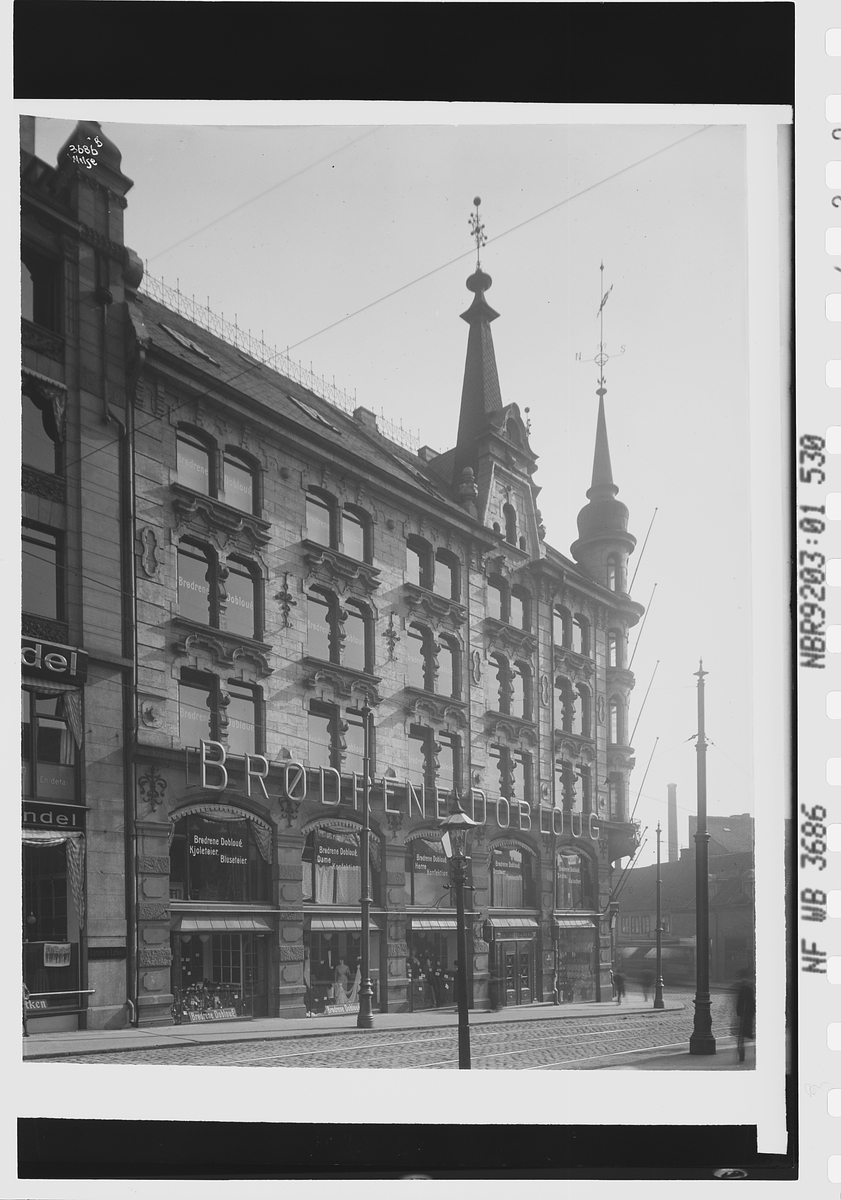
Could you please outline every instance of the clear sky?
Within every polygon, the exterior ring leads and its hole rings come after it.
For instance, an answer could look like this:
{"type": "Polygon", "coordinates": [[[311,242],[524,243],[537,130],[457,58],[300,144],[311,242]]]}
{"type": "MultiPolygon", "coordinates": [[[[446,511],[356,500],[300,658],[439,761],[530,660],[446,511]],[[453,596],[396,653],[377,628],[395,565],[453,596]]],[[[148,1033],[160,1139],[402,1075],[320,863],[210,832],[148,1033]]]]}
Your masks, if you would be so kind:
{"type": "MultiPolygon", "coordinates": [[[[590,478],[597,412],[596,367],[601,260],[611,295],[605,309],[607,420],[614,475],[638,542],[628,573],[633,576],[655,507],[658,511],[631,595],[651,609],[632,664],[637,680],[630,720],[633,727],[656,664],[660,663],[633,741],[637,762],[630,793],[648,840],[638,863],[653,862],[657,819],[666,827],[667,782],[677,783],[680,846],[687,845],[687,817],[695,808],[696,679],[700,656],[707,676],[708,810],[714,816],[753,811],[751,720],[751,542],[748,417],[746,136],[744,126],[683,124],[678,108],[670,124],[336,125],[239,127],[102,123],[121,151],[123,171],[134,180],[125,216],[127,241],[153,274],[276,345],[374,410],[419,432],[420,442],[442,450],[454,444],[468,330],[459,317],[472,300],[463,283],[476,262],[467,219],[478,194],[488,239],[481,261],[494,280],[487,299],[501,315],[492,328],[503,399],[530,408],[532,446],[540,455],[536,479],[549,542],[568,555],[590,478]]],[[[38,117],[35,153],[51,164],[76,121],[38,117]]]]}

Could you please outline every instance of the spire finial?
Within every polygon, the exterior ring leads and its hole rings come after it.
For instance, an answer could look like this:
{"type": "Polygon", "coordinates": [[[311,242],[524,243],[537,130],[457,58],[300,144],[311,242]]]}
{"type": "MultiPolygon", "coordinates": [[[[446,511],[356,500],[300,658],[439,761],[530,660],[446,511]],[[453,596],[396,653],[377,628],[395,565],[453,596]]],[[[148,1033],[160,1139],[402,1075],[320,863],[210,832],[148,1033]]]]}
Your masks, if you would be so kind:
{"type": "Polygon", "coordinates": [[[477,257],[476,268],[478,272],[481,268],[480,255],[481,248],[487,243],[487,237],[484,230],[484,225],[480,218],[479,209],[481,202],[481,198],[477,195],[473,201],[476,211],[469,216],[469,223],[471,227],[471,237],[476,241],[477,257]]]}
{"type": "Polygon", "coordinates": [[[597,394],[602,397],[606,392],[604,373],[604,367],[609,357],[605,351],[605,347],[603,331],[603,311],[611,291],[613,290],[613,283],[605,293],[604,286],[604,265],[603,260],[600,264],[600,292],[601,302],[596,315],[600,322],[600,331],[599,352],[594,360],[599,368],[599,376],[597,394]]]}

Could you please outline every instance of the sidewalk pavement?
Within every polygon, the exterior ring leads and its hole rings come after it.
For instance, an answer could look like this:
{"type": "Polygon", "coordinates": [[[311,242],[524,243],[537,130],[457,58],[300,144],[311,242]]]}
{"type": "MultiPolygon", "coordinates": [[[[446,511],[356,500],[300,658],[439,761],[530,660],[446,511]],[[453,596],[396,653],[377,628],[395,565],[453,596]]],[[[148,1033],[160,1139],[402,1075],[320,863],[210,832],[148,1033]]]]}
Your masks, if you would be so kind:
{"type": "MultiPolygon", "coordinates": [[[[31,1060],[107,1052],[112,1053],[154,1048],[283,1039],[304,1036],[356,1033],[356,1014],[295,1019],[270,1018],[212,1023],[71,1032],[37,1033],[38,1018],[28,1020],[29,1036],[22,1039],[24,1060],[31,1060]]],[[[592,1017],[616,1017],[622,1015],[657,1015],[651,1003],[630,995],[621,1007],[614,1002],[567,1004],[540,1003],[495,1011],[470,1011],[470,1026],[518,1022],[592,1017]]],[[[458,1022],[455,1006],[412,1013],[374,1013],[374,1030],[385,1031],[455,1026],[458,1022]]],[[[662,1011],[682,1011],[686,1006],[679,1000],[666,1000],[662,1011]]]]}
{"type": "Polygon", "coordinates": [[[675,1071],[698,1070],[753,1070],[756,1064],[756,1049],[754,1043],[747,1043],[745,1060],[739,1064],[735,1037],[726,1036],[717,1039],[716,1051],[715,1055],[692,1055],[685,1049],[662,1052],[648,1056],[635,1056],[631,1062],[606,1065],[602,1070],[662,1070],[675,1071]]]}

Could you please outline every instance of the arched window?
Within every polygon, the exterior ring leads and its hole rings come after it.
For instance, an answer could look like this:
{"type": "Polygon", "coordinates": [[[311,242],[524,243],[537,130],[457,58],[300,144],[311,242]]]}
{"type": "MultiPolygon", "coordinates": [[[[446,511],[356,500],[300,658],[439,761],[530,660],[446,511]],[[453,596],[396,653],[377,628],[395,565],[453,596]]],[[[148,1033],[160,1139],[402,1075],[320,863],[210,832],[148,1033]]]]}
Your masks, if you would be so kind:
{"type": "Polygon", "coordinates": [[[527,663],[517,662],[514,666],[511,678],[513,692],[511,706],[511,714],[525,720],[532,720],[532,677],[530,668],[527,663]]]}
{"type": "Polygon", "coordinates": [[[499,621],[507,621],[509,612],[509,599],[508,586],[504,579],[497,575],[488,576],[487,595],[487,615],[499,621]]]}
{"type": "Polygon", "coordinates": [[[185,900],[244,903],[265,902],[270,899],[272,845],[270,832],[246,818],[218,819],[194,812],[175,822],[170,851],[170,885],[176,887],[185,900]]]}
{"type": "Polygon", "coordinates": [[[570,682],[565,677],[558,677],[555,682],[555,722],[554,727],[565,732],[574,732],[575,706],[573,692],[570,682]]]}
{"type": "Polygon", "coordinates": [[[241,511],[248,513],[256,513],[258,504],[257,488],[255,484],[257,474],[253,464],[237,451],[226,447],[223,462],[223,482],[225,503],[241,511]]]}
{"type": "Polygon", "coordinates": [[[343,625],[344,636],[341,657],[342,664],[351,669],[362,672],[369,672],[371,668],[369,646],[370,617],[366,609],[352,601],[347,603],[345,611],[346,615],[343,625]]]}
{"type": "Polygon", "coordinates": [[[527,752],[515,751],[500,745],[491,745],[489,749],[489,760],[496,765],[499,781],[499,795],[509,800],[524,800],[531,803],[533,790],[532,758],[527,752]]]}
{"type": "Polygon", "coordinates": [[[610,817],[621,821],[625,819],[625,804],[624,797],[625,793],[624,780],[620,774],[614,773],[609,778],[609,813],[610,817]]]}
{"type": "Polygon", "coordinates": [[[336,505],[326,493],[321,493],[311,489],[306,493],[306,538],[310,541],[329,547],[333,545],[334,540],[333,531],[333,513],[336,505]]]}
{"type": "Polygon", "coordinates": [[[177,433],[176,445],[178,482],[184,486],[206,495],[214,495],[213,458],[210,444],[198,434],[188,428],[180,428],[177,433]]]}
{"type": "MultiPolygon", "coordinates": [[[[308,759],[311,767],[330,767],[346,774],[355,773],[364,777],[364,758],[365,742],[363,716],[358,710],[348,708],[343,710],[336,705],[319,701],[311,701],[308,710],[308,759]]],[[[375,751],[374,730],[371,726],[370,767],[372,777],[375,771],[375,751]]]]}
{"type": "Polygon", "coordinates": [[[533,857],[525,849],[512,844],[497,846],[491,850],[489,865],[490,887],[490,906],[497,908],[519,909],[535,907],[533,857]]]}
{"type": "Polygon", "coordinates": [[[587,618],[581,613],[576,613],[573,618],[572,637],[572,647],[575,652],[585,657],[590,655],[590,624],[587,618]]]}
{"type": "Polygon", "coordinates": [[[609,744],[621,744],[624,739],[624,706],[621,700],[615,697],[609,701],[609,744]]]}
{"type": "Polygon", "coordinates": [[[620,632],[616,630],[610,630],[608,633],[608,661],[607,665],[610,667],[622,667],[622,636],[620,632]]]}
{"type": "Polygon", "coordinates": [[[607,575],[607,586],[611,591],[620,592],[622,589],[622,569],[621,556],[617,554],[610,554],[607,559],[606,567],[607,575]]]}
{"type": "Polygon", "coordinates": [[[519,629],[529,631],[531,627],[531,598],[527,589],[518,586],[511,588],[509,615],[510,624],[519,629]]]}
{"type": "Polygon", "coordinates": [[[449,896],[449,865],[439,838],[430,832],[429,838],[414,838],[407,847],[405,856],[406,896],[407,903],[428,908],[446,907],[446,900],[449,896]]]}
{"type": "Polygon", "coordinates": [[[442,696],[455,697],[460,696],[460,682],[458,668],[458,646],[454,639],[443,635],[439,640],[438,647],[438,671],[435,690],[442,696]]]}
{"type": "Polygon", "coordinates": [[[368,515],[357,509],[346,506],[342,510],[341,518],[342,532],[342,552],[349,557],[361,562],[371,562],[370,541],[370,522],[368,515]]]}
{"type": "Polygon", "coordinates": [[[560,605],[555,605],[553,609],[553,640],[555,645],[567,648],[572,648],[572,618],[568,609],[560,605]]]}
{"type": "Polygon", "coordinates": [[[228,631],[248,638],[259,638],[260,633],[256,600],[258,592],[255,567],[240,559],[228,559],[228,574],[225,584],[227,594],[226,627],[228,631]]]}
{"type": "Polygon", "coordinates": [[[415,535],[410,535],[407,541],[407,558],[406,577],[408,582],[425,589],[431,590],[434,577],[432,548],[427,541],[415,535]]]}
{"type": "Polygon", "coordinates": [[[430,727],[413,724],[410,728],[408,742],[408,764],[407,779],[415,788],[426,787],[432,788],[437,787],[442,794],[452,792],[458,788],[461,777],[461,744],[457,735],[446,733],[436,734],[430,727]]]}
{"type": "Polygon", "coordinates": [[[510,503],[506,503],[503,507],[502,511],[505,523],[505,539],[508,543],[516,546],[518,544],[517,535],[517,516],[516,511],[510,503]]]}
{"type": "Polygon", "coordinates": [[[595,911],[595,906],[591,863],[587,856],[576,850],[565,847],[556,854],[556,885],[555,908],[560,911],[595,911]]]}
{"type": "Polygon", "coordinates": [[[505,434],[508,440],[516,446],[521,447],[523,445],[521,432],[517,425],[513,420],[509,420],[506,424],[505,430],[505,434]]]}
{"type": "MultiPolygon", "coordinates": [[[[345,905],[358,904],[361,896],[360,833],[338,824],[322,826],[308,834],[302,854],[303,869],[303,883],[302,894],[304,902],[325,905],[345,905]]],[[[374,903],[379,904],[380,886],[381,853],[378,839],[370,837],[369,876],[374,903]]]]}
{"type": "Polygon", "coordinates": [[[592,736],[591,725],[591,698],[589,688],[583,684],[579,684],[577,688],[578,698],[576,717],[574,724],[574,731],[581,736],[588,738],[592,736]]]}
{"type": "Polygon", "coordinates": [[[446,598],[458,601],[460,596],[459,583],[459,564],[456,556],[445,550],[440,549],[436,552],[434,564],[434,590],[436,594],[446,598]]]}
{"type": "Polygon", "coordinates": [[[202,624],[218,625],[218,610],[213,577],[215,573],[213,566],[215,560],[212,553],[199,545],[185,542],[180,544],[177,551],[178,600],[179,615],[202,624]]]}

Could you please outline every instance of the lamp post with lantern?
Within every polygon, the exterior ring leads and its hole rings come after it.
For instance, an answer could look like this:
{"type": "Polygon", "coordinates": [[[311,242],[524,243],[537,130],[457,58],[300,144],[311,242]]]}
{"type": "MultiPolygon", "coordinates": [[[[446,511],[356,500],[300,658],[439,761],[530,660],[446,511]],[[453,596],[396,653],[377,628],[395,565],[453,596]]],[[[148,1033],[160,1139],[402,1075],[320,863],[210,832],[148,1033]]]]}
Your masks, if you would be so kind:
{"type": "Polygon", "coordinates": [[[467,943],[465,921],[464,890],[469,886],[466,881],[469,858],[469,840],[471,829],[479,823],[469,817],[455,799],[454,810],[445,821],[441,840],[445,855],[451,867],[452,884],[456,901],[458,965],[456,984],[458,1019],[458,1069],[471,1069],[470,1041],[467,982],[467,943]]]}
{"type": "Polygon", "coordinates": [[[370,908],[372,901],[370,888],[370,804],[371,750],[371,720],[372,712],[366,697],[361,713],[363,721],[363,791],[362,824],[360,841],[361,923],[361,950],[359,1004],[357,1019],[357,1029],[373,1029],[372,995],[373,991],[370,976],[370,908]]]}

